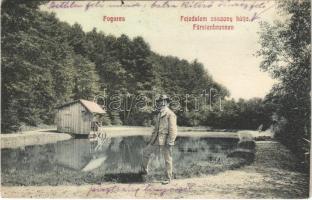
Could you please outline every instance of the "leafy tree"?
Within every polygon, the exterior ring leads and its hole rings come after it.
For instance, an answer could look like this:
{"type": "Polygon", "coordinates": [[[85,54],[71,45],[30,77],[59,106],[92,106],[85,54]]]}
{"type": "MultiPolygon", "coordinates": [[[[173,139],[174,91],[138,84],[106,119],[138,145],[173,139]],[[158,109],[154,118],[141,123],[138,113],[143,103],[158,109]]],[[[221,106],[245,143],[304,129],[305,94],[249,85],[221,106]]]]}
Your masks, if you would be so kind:
{"type": "Polygon", "coordinates": [[[273,24],[263,23],[260,35],[260,43],[262,47],[258,52],[258,56],[262,56],[263,60],[260,67],[264,70],[269,72],[273,77],[279,81],[272,89],[266,100],[269,104],[273,105],[274,109],[279,117],[286,119],[287,122],[282,130],[276,137],[286,144],[291,148],[298,151],[302,145],[302,138],[310,139],[311,126],[310,111],[310,107],[311,75],[310,61],[311,57],[311,20],[310,15],[311,5],[311,1],[302,1],[288,0],[279,2],[278,7],[283,15],[287,16],[287,20],[283,21],[277,21],[273,24]]]}
{"type": "Polygon", "coordinates": [[[118,112],[114,111],[112,111],[111,113],[110,111],[111,121],[112,125],[122,125],[122,121],[121,120],[118,112]]]}
{"type": "Polygon", "coordinates": [[[109,117],[108,113],[106,113],[102,115],[100,119],[100,123],[101,121],[103,125],[111,125],[111,119],[109,117]]]}
{"type": "Polygon", "coordinates": [[[87,59],[81,56],[82,55],[77,55],[74,60],[74,65],[76,69],[76,71],[74,79],[74,94],[73,99],[93,99],[95,95],[99,93],[99,79],[98,75],[95,70],[95,65],[87,59]]]}
{"type": "MultiPolygon", "coordinates": [[[[64,22],[60,22],[54,15],[38,10],[39,2],[19,0],[17,5],[9,0],[2,3],[2,70],[2,126],[4,131],[11,131],[18,130],[19,125],[23,123],[34,126],[40,123],[53,123],[55,107],[65,102],[77,99],[91,99],[106,88],[106,98],[115,95],[130,97],[144,97],[147,105],[112,111],[108,110],[108,114],[102,120],[105,124],[150,125],[155,95],[165,93],[180,100],[179,102],[183,107],[188,103],[189,112],[176,108],[179,125],[209,125],[227,128],[254,128],[265,117],[260,114],[263,110],[260,105],[263,101],[245,102],[225,101],[226,112],[217,112],[219,100],[229,96],[229,91],[223,86],[215,81],[202,64],[197,60],[190,62],[186,60],[171,56],[161,56],[151,50],[148,43],[141,37],[129,38],[126,34],[119,37],[107,35],[94,29],[85,33],[79,24],[70,25],[64,22]],[[195,99],[205,90],[214,89],[219,94],[211,97],[214,110],[201,103],[197,105],[195,99]],[[189,102],[185,99],[186,94],[190,95],[189,102]],[[200,108],[200,113],[195,109],[200,108]]],[[[136,104],[141,99],[134,99],[136,104]]]]}
{"type": "Polygon", "coordinates": [[[2,15],[3,22],[7,25],[2,32],[2,74],[4,74],[2,81],[2,109],[3,117],[9,119],[3,122],[4,127],[7,127],[6,122],[10,120],[24,122],[31,125],[36,125],[42,122],[48,123],[52,123],[51,117],[53,106],[53,102],[57,99],[68,96],[64,93],[71,91],[71,85],[63,81],[70,80],[70,74],[65,74],[66,70],[70,69],[71,57],[71,52],[70,48],[56,39],[49,36],[60,30],[60,28],[54,30],[52,29],[45,29],[53,24],[57,20],[49,21],[55,16],[33,11],[38,7],[39,3],[35,4],[21,1],[17,4],[12,5],[9,1],[5,1],[2,5],[3,10],[2,15]],[[60,70],[62,73],[57,75],[58,80],[54,78],[60,70]],[[16,112],[17,116],[8,115],[16,112]],[[20,13],[15,13],[17,9],[20,13]],[[25,21],[21,25],[20,21],[25,21]],[[14,99],[14,103],[9,102],[14,99]]]}
{"type": "Polygon", "coordinates": [[[81,25],[80,25],[76,23],[68,30],[67,36],[68,34],[68,38],[67,38],[69,45],[73,47],[73,49],[77,54],[84,55],[87,53],[87,47],[85,33],[82,29],[81,25]]]}

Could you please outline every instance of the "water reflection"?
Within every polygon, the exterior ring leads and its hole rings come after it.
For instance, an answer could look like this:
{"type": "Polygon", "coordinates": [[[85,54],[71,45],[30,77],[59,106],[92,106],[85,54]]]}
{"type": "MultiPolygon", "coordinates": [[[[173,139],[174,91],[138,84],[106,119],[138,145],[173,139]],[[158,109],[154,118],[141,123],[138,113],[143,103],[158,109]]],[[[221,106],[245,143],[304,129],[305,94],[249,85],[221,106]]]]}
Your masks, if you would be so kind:
{"type": "MultiPolygon", "coordinates": [[[[112,138],[104,143],[98,148],[96,142],[91,142],[87,139],[74,139],[60,142],[53,144],[30,146],[20,149],[3,149],[1,152],[2,184],[20,184],[24,185],[37,184],[50,184],[49,181],[53,179],[57,184],[61,184],[65,182],[78,183],[93,182],[105,180],[110,180],[118,175],[128,177],[139,172],[140,166],[142,162],[142,151],[146,144],[144,136],[129,136],[112,138]],[[31,183],[27,182],[31,179],[31,183]]],[[[243,158],[229,156],[238,146],[238,139],[230,138],[218,138],[178,137],[173,152],[174,173],[176,178],[187,177],[195,175],[215,173],[232,167],[245,161],[243,158]]],[[[157,177],[163,174],[164,164],[162,156],[163,155],[159,154],[154,156],[150,163],[151,169],[151,176],[157,177]]]]}

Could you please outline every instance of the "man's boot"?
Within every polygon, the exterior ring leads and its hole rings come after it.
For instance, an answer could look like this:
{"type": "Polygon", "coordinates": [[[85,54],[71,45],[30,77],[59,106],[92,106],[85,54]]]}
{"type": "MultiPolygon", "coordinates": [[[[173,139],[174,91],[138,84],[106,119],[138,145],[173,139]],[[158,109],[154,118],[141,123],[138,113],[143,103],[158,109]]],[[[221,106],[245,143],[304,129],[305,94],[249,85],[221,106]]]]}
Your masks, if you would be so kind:
{"type": "Polygon", "coordinates": [[[172,181],[169,179],[167,179],[162,182],[163,185],[168,184],[172,181]]]}

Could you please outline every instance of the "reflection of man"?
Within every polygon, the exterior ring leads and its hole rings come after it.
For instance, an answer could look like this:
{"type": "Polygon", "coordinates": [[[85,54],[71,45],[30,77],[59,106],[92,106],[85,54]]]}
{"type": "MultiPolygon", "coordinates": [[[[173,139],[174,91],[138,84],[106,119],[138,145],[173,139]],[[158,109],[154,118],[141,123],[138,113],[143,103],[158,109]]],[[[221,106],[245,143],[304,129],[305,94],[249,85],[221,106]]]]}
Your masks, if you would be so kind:
{"type": "Polygon", "coordinates": [[[155,153],[160,150],[163,154],[165,159],[166,169],[166,179],[162,184],[167,184],[171,181],[172,177],[172,147],[174,144],[177,134],[177,130],[176,115],[168,108],[170,100],[166,95],[162,95],[156,100],[156,104],[159,111],[154,129],[150,140],[147,147],[143,151],[143,160],[142,173],[147,175],[148,171],[148,165],[151,154],[155,153]]]}

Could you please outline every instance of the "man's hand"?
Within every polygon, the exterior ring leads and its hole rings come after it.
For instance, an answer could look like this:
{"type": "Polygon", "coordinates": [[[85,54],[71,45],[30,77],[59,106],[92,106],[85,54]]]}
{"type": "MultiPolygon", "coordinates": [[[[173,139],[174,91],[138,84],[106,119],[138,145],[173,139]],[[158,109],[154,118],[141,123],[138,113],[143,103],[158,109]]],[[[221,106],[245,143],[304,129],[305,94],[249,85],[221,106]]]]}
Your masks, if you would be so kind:
{"type": "Polygon", "coordinates": [[[170,141],[172,142],[166,142],[166,145],[171,146],[175,145],[174,144],[174,141],[170,141]]]}

